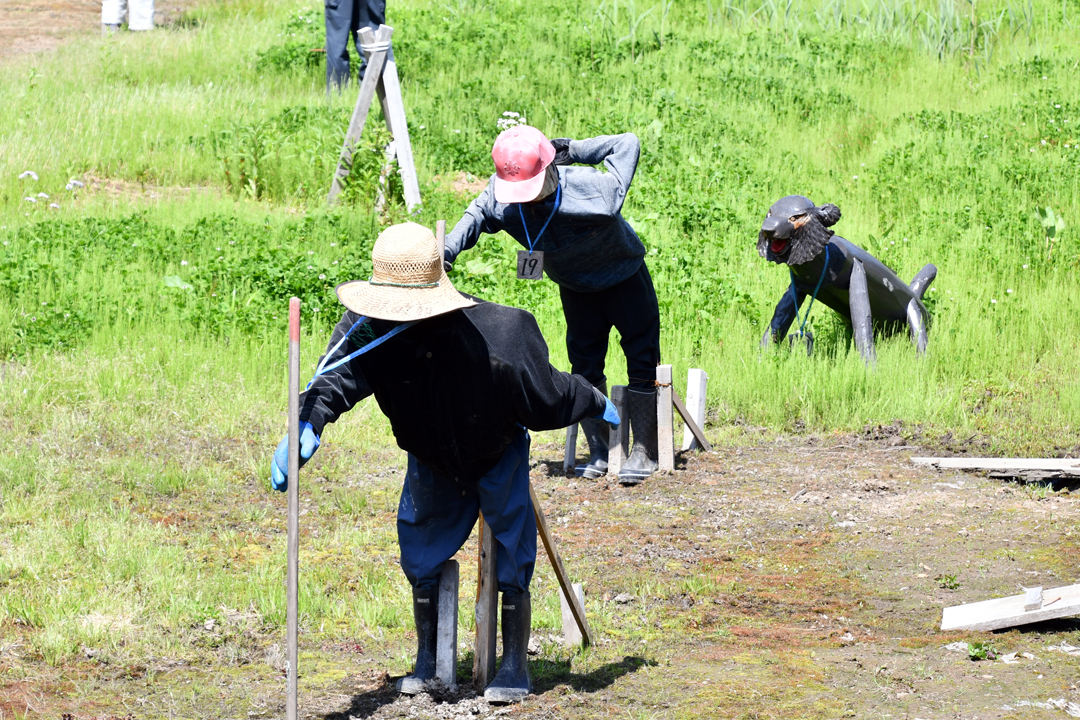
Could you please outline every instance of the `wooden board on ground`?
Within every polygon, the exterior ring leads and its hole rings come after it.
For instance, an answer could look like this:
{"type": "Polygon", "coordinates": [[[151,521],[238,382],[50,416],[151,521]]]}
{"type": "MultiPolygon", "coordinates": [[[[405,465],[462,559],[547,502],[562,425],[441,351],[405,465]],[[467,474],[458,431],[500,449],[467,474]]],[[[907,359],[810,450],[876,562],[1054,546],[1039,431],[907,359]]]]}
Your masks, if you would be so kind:
{"type": "Polygon", "coordinates": [[[444,565],[440,575],[438,597],[437,641],[436,664],[436,677],[452,688],[456,686],[457,668],[457,642],[459,583],[459,563],[455,560],[449,560],[444,565]]]}
{"type": "Polygon", "coordinates": [[[944,608],[941,625],[941,631],[960,630],[989,631],[1071,616],[1080,615],[1080,585],[1071,585],[1042,590],[1040,603],[1036,604],[1034,593],[1030,591],[1023,594],[944,608]],[[1025,607],[1033,608],[1025,611],[1025,607]]]}
{"type": "Polygon", "coordinates": [[[582,638],[582,646],[587,647],[593,643],[591,629],[588,624],[583,605],[573,591],[572,584],[566,571],[551,534],[534,488],[530,482],[529,489],[538,531],[556,575],[562,592],[569,602],[571,612],[580,630],[582,638]]]}
{"type": "Polygon", "coordinates": [[[1080,459],[1003,458],[971,457],[911,457],[913,464],[934,466],[940,469],[954,469],[980,471],[986,471],[993,476],[1008,477],[1024,477],[1032,479],[1080,479],[1080,459]]]}
{"type": "Polygon", "coordinates": [[[490,527],[480,513],[480,545],[478,563],[478,581],[475,614],[476,637],[474,658],[473,677],[475,686],[482,692],[494,677],[496,661],[496,650],[498,587],[496,567],[495,541],[490,527]]]}

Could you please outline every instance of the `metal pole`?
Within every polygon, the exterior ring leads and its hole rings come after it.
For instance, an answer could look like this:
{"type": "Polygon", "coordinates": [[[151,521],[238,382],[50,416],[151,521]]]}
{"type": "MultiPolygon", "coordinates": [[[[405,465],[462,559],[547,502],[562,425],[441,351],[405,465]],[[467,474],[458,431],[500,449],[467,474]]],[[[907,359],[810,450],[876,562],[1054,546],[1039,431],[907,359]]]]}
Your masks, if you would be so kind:
{"type": "Polygon", "coordinates": [[[286,720],[298,720],[297,658],[298,654],[298,514],[299,434],[300,313],[301,300],[293,296],[289,304],[289,355],[288,422],[289,452],[288,468],[287,569],[287,697],[286,720]]]}

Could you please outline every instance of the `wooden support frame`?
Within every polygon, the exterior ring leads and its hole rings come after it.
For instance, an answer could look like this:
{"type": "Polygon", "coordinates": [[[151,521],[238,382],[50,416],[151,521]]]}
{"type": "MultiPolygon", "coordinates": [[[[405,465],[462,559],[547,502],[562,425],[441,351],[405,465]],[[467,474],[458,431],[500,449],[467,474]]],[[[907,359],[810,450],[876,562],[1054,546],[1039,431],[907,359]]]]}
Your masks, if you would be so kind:
{"type": "MultiPolygon", "coordinates": [[[[684,414],[685,425],[683,436],[682,451],[700,448],[708,449],[708,443],[702,444],[698,436],[704,425],[706,406],[708,376],[703,369],[691,368],[688,372],[686,395],[686,407],[689,417],[684,414]]],[[[678,398],[677,393],[673,393],[673,397],[678,398]]]]}
{"type": "Polygon", "coordinates": [[[437,644],[436,659],[436,677],[452,689],[457,686],[457,640],[459,584],[459,563],[452,559],[445,563],[440,574],[438,598],[437,644]]]}
{"type": "Polygon", "coordinates": [[[534,488],[530,482],[529,489],[538,531],[549,558],[557,577],[562,595],[568,600],[570,611],[580,631],[582,647],[587,647],[593,644],[592,632],[587,620],[583,604],[575,592],[549,529],[534,488]]]}
{"type": "Polygon", "coordinates": [[[656,370],[657,400],[658,467],[659,471],[674,471],[673,401],[672,372],[672,365],[658,365],[656,370]]]}
{"type": "Polygon", "coordinates": [[[627,386],[618,385],[611,388],[611,401],[618,413],[621,420],[619,426],[610,430],[609,441],[608,474],[617,476],[629,454],[629,439],[630,425],[627,413],[627,386]]]}
{"type": "Polygon", "coordinates": [[[354,156],[374,97],[378,95],[387,126],[394,139],[394,149],[400,169],[407,209],[411,212],[422,203],[408,130],[402,93],[391,42],[393,27],[381,24],[376,32],[367,27],[360,30],[361,48],[367,60],[367,66],[347,132],[328,196],[328,204],[335,204],[343,188],[343,181],[350,173],[354,156]]]}
{"type": "Polygon", "coordinates": [[[498,584],[496,572],[495,541],[490,527],[481,513],[479,518],[480,528],[480,542],[478,562],[478,579],[475,612],[475,648],[473,672],[474,685],[481,693],[495,676],[498,599],[498,584]]]}

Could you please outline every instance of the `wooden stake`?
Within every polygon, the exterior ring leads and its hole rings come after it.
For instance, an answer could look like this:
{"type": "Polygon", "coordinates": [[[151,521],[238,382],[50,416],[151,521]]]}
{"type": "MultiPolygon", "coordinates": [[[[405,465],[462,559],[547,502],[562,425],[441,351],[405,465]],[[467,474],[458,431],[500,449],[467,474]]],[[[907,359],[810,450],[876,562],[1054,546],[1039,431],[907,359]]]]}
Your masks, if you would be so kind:
{"type": "Polygon", "coordinates": [[[708,376],[703,369],[690,369],[688,373],[686,407],[689,413],[688,423],[684,429],[682,449],[685,451],[703,447],[697,439],[689,423],[691,419],[698,427],[703,430],[706,410],[706,399],[708,376]]]}
{"type": "Polygon", "coordinates": [[[287,697],[286,720],[297,720],[298,714],[297,660],[298,655],[298,488],[300,431],[299,426],[300,323],[301,300],[293,296],[289,304],[288,410],[288,433],[287,542],[287,697]]]}
{"type": "Polygon", "coordinates": [[[658,467],[659,471],[672,471],[674,467],[674,443],[673,430],[672,365],[658,365],[656,372],[657,391],[658,467]]]}
{"type": "Polygon", "coordinates": [[[593,643],[593,637],[585,613],[583,605],[574,591],[571,583],[549,529],[534,488],[530,482],[529,489],[539,534],[544,545],[558,580],[562,594],[566,597],[570,604],[570,609],[579,628],[582,636],[582,646],[587,647],[593,643]]]}
{"type": "Polygon", "coordinates": [[[578,424],[576,423],[566,428],[566,436],[564,450],[564,461],[563,468],[565,473],[572,473],[576,465],[576,450],[578,431],[578,424]]]}
{"type": "Polygon", "coordinates": [[[438,245],[440,258],[445,258],[445,244],[446,222],[445,220],[437,220],[436,225],[436,238],[438,245]]]}
{"type": "MultiPolygon", "coordinates": [[[[570,605],[565,594],[560,587],[559,592],[562,622],[563,636],[567,645],[576,645],[582,643],[583,637],[570,605]]],[[[583,586],[579,583],[573,583],[572,588],[579,604],[583,607],[584,603],[583,586]]]]}
{"type": "Polygon", "coordinates": [[[630,424],[627,412],[627,386],[618,385],[611,388],[611,395],[610,399],[619,414],[621,422],[617,428],[611,430],[609,440],[608,474],[617,476],[629,453],[629,438],[630,424]]]}
{"type": "Polygon", "coordinates": [[[473,673],[474,683],[479,691],[483,691],[494,677],[495,672],[498,601],[498,584],[496,572],[496,562],[495,543],[492,531],[481,513],[479,518],[480,526],[480,543],[478,563],[478,578],[475,617],[476,637],[473,673]]]}
{"type": "Polygon", "coordinates": [[[436,668],[436,677],[452,688],[456,687],[457,667],[457,638],[459,587],[459,563],[452,559],[444,564],[439,581],[436,668]]]}

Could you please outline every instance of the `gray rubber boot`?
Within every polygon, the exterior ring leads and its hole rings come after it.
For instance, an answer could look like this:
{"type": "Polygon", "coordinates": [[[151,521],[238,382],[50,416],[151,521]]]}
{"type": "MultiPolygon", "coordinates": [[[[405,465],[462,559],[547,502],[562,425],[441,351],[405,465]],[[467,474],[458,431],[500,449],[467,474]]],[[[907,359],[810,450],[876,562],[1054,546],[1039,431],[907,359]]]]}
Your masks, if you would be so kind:
{"type": "Polygon", "coordinates": [[[493,704],[505,704],[519,702],[527,697],[533,689],[527,666],[527,652],[531,629],[531,597],[529,592],[513,595],[505,593],[502,596],[502,627],[503,647],[502,662],[495,677],[484,692],[484,699],[493,704]]]}
{"type": "Polygon", "coordinates": [[[657,393],[655,388],[645,391],[628,388],[627,398],[628,412],[633,438],[633,445],[629,456],[619,472],[619,482],[624,485],[636,485],[657,471],[658,465],[657,410],[656,403],[657,393]]]}
{"type": "Polygon", "coordinates": [[[435,678],[438,608],[438,587],[426,590],[413,589],[413,607],[418,645],[417,657],[413,673],[399,681],[398,690],[405,694],[414,695],[424,690],[425,683],[435,678]]]}

